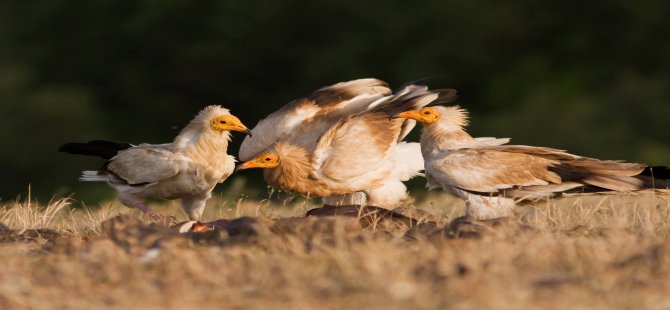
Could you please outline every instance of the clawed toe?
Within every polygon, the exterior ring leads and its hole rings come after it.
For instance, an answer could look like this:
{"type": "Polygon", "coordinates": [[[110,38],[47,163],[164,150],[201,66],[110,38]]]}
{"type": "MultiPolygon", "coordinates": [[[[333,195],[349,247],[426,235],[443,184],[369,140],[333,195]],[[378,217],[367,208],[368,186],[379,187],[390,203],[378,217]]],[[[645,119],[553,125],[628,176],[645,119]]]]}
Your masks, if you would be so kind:
{"type": "Polygon", "coordinates": [[[191,221],[184,222],[174,225],[180,233],[195,232],[205,232],[213,230],[217,230],[224,229],[229,221],[227,220],[218,220],[210,222],[203,222],[191,220],[191,221]]]}

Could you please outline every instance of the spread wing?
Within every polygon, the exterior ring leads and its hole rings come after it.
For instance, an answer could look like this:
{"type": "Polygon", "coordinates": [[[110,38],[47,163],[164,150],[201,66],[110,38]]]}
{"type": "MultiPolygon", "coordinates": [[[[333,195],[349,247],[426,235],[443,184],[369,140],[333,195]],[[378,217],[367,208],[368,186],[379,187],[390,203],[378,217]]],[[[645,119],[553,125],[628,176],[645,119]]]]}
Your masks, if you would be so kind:
{"type": "MultiPolygon", "coordinates": [[[[307,141],[315,142],[331,126],[343,117],[369,109],[382,98],[388,96],[391,92],[386,83],[380,80],[369,78],[340,83],[322,88],[303,98],[295,100],[261,120],[252,130],[252,135],[246,137],[240,148],[239,156],[240,160],[245,161],[251,159],[281,140],[294,137],[307,141]]],[[[300,142],[296,144],[304,144],[300,142]]]]}
{"type": "Polygon", "coordinates": [[[314,173],[319,176],[341,181],[352,179],[373,171],[384,163],[385,158],[389,155],[392,148],[397,142],[403,121],[399,119],[391,120],[381,113],[373,113],[350,117],[341,121],[322,136],[315,151],[312,163],[314,173]]]}
{"type": "MultiPolygon", "coordinates": [[[[415,122],[409,122],[392,116],[398,112],[410,109],[416,109],[437,102],[446,102],[455,98],[456,92],[450,89],[446,90],[430,91],[426,86],[416,85],[408,85],[391,97],[380,102],[368,111],[364,111],[340,121],[329,129],[320,139],[316,148],[313,159],[313,170],[318,175],[337,180],[348,180],[370,173],[384,173],[379,167],[390,164],[386,159],[393,152],[393,148],[412,128],[415,122]]],[[[393,167],[384,172],[390,173],[393,167]]]]}
{"type": "Polygon", "coordinates": [[[496,192],[518,186],[529,186],[555,184],[561,183],[561,177],[548,169],[559,163],[558,161],[528,154],[507,152],[503,150],[489,149],[463,149],[450,152],[441,157],[427,162],[426,170],[430,175],[432,181],[443,186],[450,186],[469,191],[480,192],[496,192]]]}
{"type": "Polygon", "coordinates": [[[154,145],[143,144],[120,152],[106,164],[106,169],[115,174],[124,180],[129,184],[134,185],[158,182],[174,176],[179,172],[179,164],[174,153],[165,147],[154,145]]]}

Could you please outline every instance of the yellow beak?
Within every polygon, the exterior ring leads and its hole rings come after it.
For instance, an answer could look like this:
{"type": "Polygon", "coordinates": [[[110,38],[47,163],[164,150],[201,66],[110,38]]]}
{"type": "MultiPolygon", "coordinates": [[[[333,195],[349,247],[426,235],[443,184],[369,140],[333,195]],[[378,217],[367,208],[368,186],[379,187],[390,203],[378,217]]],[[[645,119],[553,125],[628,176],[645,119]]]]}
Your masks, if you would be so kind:
{"type": "Polygon", "coordinates": [[[235,171],[237,171],[254,168],[265,168],[262,163],[255,160],[251,160],[246,162],[245,162],[238,165],[237,166],[235,169],[235,171]]]}
{"type": "Polygon", "coordinates": [[[277,156],[273,154],[268,153],[266,154],[262,154],[252,159],[237,166],[235,170],[237,171],[242,170],[254,168],[276,168],[279,164],[279,160],[277,156]]]}
{"type": "Polygon", "coordinates": [[[403,118],[412,119],[419,121],[423,121],[423,117],[419,112],[418,110],[409,110],[411,111],[406,111],[396,114],[395,117],[403,118]]]}
{"type": "Polygon", "coordinates": [[[246,133],[251,135],[251,131],[236,117],[232,115],[225,115],[213,120],[212,127],[217,130],[228,131],[237,131],[246,133]]]}

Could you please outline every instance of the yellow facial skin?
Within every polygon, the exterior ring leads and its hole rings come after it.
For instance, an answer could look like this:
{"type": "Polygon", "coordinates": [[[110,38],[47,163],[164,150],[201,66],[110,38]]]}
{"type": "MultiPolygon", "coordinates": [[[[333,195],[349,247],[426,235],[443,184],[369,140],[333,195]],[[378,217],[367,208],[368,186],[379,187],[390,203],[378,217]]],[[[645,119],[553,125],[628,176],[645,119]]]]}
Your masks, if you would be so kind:
{"type": "Polygon", "coordinates": [[[440,119],[440,113],[436,109],[432,108],[428,107],[417,110],[414,110],[402,112],[397,115],[397,117],[412,119],[416,120],[424,124],[431,124],[435,122],[440,119]]]}
{"type": "Polygon", "coordinates": [[[238,118],[232,115],[225,115],[212,119],[210,122],[210,126],[213,130],[220,131],[235,131],[244,132],[250,134],[251,132],[238,118]]]}
{"type": "Polygon", "coordinates": [[[279,166],[280,160],[278,156],[274,154],[270,153],[266,153],[258,156],[255,158],[241,164],[236,168],[236,171],[253,168],[274,168],[279,166]]]}

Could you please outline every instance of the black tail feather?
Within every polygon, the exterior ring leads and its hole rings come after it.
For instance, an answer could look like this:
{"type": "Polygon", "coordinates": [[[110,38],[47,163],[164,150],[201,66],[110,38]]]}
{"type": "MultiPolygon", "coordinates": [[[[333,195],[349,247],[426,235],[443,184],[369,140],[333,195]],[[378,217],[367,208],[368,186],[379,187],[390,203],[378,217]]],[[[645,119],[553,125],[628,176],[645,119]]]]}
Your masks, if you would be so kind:
{"type": "Polygon", "coordinates": [[[58,151],[70,154],[97,156],[105,159],[109,159],[115,156],[120,151],[124,150],[133,146],[132,144],[100,140],[93,140],[86,143],[67,143],[60,146],[58,151]]]}
{"type": "Polygon", "coordinates": [[[652,177],[656,179],[661,179],[670,180],[670,167],[662,166],[649,166],[644,169],[640,174],[640,175],[652,177]]]}

